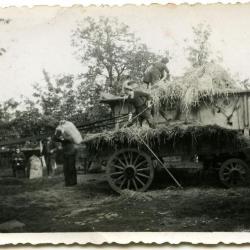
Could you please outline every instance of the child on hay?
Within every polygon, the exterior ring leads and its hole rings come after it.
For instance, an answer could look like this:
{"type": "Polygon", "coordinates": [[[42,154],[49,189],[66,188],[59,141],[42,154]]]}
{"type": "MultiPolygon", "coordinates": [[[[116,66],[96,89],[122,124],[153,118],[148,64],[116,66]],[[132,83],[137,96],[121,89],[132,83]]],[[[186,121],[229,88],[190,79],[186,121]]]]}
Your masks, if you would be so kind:
{"type": "MultiPolygon", "coordinates": [[[[135,90],[128,84],[124,84],[126,85],[123,85],[124,92],[128,97],[128,102],[132,104],[135,109],[135,116],[139,115],[138,116],[138,120],[141,127],[144,120],[146,120],[146,121],[151,128],[155,128],[155,123],[153,117],[151,113],[151,109],[148,105],[148,101],[152,99],[150,95],[150,94],[147,93],[140,90],[135,90]]],[[[132,126],[136,121],[137,120],[132,120],[128,125],[128,126],[132,126]]]]}
{"type": "Polygon", "coordinates": [[[161,80],[165,80],[165,79],[169,80],[170,79],[170,75],[169,70],[166,65],[169,61],[169,60],[166,56],[159,61],[149,66],[144,73],[143,82],[147,84],[150,90],[153,85],[161,80]]]}

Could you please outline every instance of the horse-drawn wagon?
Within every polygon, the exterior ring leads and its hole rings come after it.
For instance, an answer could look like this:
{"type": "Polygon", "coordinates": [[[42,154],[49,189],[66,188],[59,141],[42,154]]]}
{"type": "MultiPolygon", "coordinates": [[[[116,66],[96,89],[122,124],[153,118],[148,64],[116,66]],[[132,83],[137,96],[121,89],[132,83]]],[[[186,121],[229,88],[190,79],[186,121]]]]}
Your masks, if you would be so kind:
{"type": "MultiPolygon", "coordinates": [[[[178,182],[171,173],[172,169],[196,169],[197,171],[212,170],[218,174],[220,180],[225,186],[230,187],[241,185],[245,185],[249,180],[249,162],[250,158],[249,135],[249,113],[250,91],[236,90],[213,94],[208,98],[204,97],[198,105],[194,105],[188,112],[182,112],[173,105],[165,105],[165,112],[169,118],[168,121],[156,113],[154,117],[157,125],[154,130],[146,126],[140,127],[136,126],[124,127],[124,120],[117,119],[115,128],[113,130],[87,136],[85,140],[86,145],[94,160],[99,160],[105,162],[107,179],[112,189],[118,192],[124,189],[129,189],[139,191],[143,191],[147,190],[153,180],[155,171],[158,167],[165,168],[179,186],[178,182]]],[[[115,117],[122,117],[128,113],[129,105],[125,98],[119,97],[103,99],[103,103],[110,105],[112,112],[115,117]]]]}

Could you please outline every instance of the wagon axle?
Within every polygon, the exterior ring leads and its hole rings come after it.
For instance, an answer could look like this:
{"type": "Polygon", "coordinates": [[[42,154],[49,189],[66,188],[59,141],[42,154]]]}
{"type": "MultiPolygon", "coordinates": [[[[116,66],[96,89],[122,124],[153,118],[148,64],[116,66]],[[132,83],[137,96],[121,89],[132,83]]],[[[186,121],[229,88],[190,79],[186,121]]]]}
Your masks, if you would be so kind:
{"type": "Polygon", "coordinates": [[[124,175],[125,175],[127,179],[133,179],[135,177],[136,173],[136,169],[134,165],[128,165],[128,166],[124,168],[124,175]]]}

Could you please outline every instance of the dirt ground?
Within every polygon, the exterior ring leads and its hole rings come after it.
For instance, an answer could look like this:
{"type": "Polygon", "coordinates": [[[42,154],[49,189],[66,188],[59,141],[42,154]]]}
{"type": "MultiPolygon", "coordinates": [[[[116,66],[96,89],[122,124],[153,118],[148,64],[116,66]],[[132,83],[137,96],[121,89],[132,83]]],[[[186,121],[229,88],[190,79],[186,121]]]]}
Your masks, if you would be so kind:
{"type": "Polygon", "coordinates": [[[124,231],[250,231],[250,188],[225,189],[217,186],[201,186],[195,185],[186,187],[182,190],[172,187],[161,182],[163,186],[155,185],[146,193],[124,192],[123,196],[114,193],[105,181],[102,175],[78,175],[79,184],[74,187],[64,187],[63,176],[33,180],[16,179],[4,176],[0,180],[0,223],[12,220],[16,220],[26,225],[11,232],[61,232],[124,231]]]}

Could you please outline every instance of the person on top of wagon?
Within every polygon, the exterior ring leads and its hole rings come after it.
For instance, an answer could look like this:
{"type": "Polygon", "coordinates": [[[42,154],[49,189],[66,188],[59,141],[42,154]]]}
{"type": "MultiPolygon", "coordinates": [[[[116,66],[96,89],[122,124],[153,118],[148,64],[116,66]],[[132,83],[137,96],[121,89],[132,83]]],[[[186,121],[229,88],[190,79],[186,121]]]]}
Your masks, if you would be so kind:
{"type": "Polygon", "coordinates": [[[143,81],[143,82],[147,84],[149,89],[156,83],[161,80],[165,80],[165,79],[169,80],[170,79],[170,75],[169,70],[166,65],[169,61],[168,57],[164,57],[159,61],[150,65],[146,70],[144,74],[143,81]]]}
{"type": "Polygon", "coordinates": [[[122,82],[122,94],[126,93],[125,92],[125,88],[128,86],[134,88],[132,89],[137,89],[139,86],[138,82],[137,82],[134,80],[128,75],[126,76],[124,76],[124,78],[122,82]]]}
{"type": "MultiPolygon", "coordinates": [[[[138,120],[141,127],[143,122],[145,120],[151,128],[155,128],[155,123],[153,117],[151,113],[151,109],[148,105],[148,101],[152,99],[151,95],[150,94],[143,91],[134,89],[128,84],[126,85],[124,85],[124,93],[126,94],[128,99],[127,98],[128,103],[132,104],[135,110],[135,116],[138,116],[138,120]]],[[[129,124],[130,127],[132,125],[137,121],[132,119],[132,120],[129,124]]]]}

